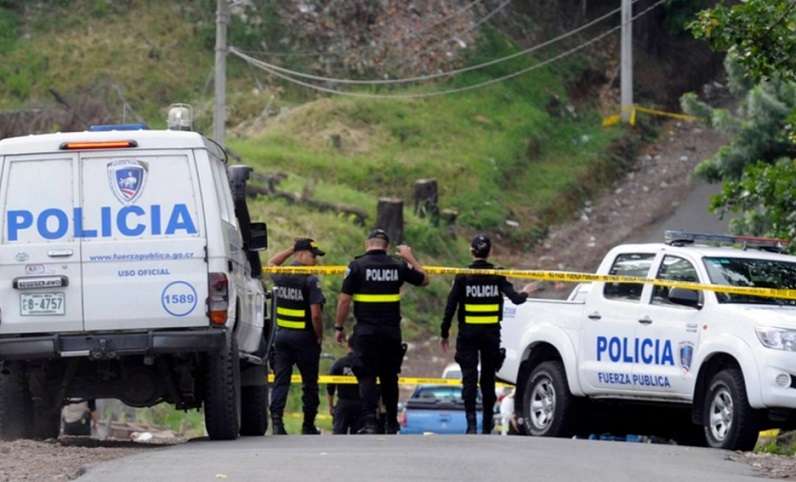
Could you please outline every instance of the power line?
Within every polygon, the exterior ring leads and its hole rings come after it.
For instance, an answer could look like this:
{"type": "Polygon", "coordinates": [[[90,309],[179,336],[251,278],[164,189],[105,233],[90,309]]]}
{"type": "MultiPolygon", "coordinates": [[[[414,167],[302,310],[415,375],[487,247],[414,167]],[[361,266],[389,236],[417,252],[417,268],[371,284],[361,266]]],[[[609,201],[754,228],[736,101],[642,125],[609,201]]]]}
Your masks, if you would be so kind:
{"type": "MultiPolygon", "coordinates": [[[[575,53],[595,43],[620,29],[622,25],[620,24],[582,43],[551,58],[520,70],[513,73],[464,87],[424,93],[392,94],[375,94],[359,92],[342,91],[313,84],[294,78],[273,69],[266,63],[242,53],[234,49],[230,51],[245,61],[262,69],[283,80],[321,92],[344,96],[377,99],[408,99],[425,98],[458,93],[481,88],[514,78],[534,70],[541,68],[575,53]]],[[[661,0],[631,18],[630,22],[632,22],[666,2],[668,0],[661,0]]]]}
{"type": "MultiPolygon", "coordinates": [[[[319,76],[296,71],[258,60],[270,69],[286,74],[310,80],[339,84],[362,85],[387,85],[419,82],[457,75],[463,73],[484,68],[532,53],[579,33],[603,21],[620,12],[621,8],[617,8],[604,15],[584,24],[577,28],[542,43],[500,58],[474,65],[448,71],[425,75],[399,79],[374,79],[370,80],[342,79],[319,76]]],[[[235,47],[230,47],[230,53],[241,54],[242,52],[235,47]]],[[[641,0],[633,0],[637,2],[641,0]]]]}
{"type": "Polygon", "coordinates": [[[477,89],[513,78],[543,67],[570,55],[594,43],[619,30],[619,25],[573,48],[563,52],[549,59],[504,76],[464,87],[432,92],[408,94],[374,94],[358,92],[342,91],[321,86],[302,81],[271,69],[258,60],[235,51],[230,52],[234,54],[277,77],[296,84],[322,92],[346,96],[379,99],[411,99],[432,97],[457,93],[477,89]]]}

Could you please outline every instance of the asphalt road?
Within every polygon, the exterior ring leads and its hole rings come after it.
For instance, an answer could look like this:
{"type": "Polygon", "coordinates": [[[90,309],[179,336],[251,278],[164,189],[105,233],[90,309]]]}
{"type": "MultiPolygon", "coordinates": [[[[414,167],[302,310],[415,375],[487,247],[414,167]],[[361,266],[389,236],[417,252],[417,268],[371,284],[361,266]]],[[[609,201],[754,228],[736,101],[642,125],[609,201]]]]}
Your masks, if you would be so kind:
{"type": "Polygon", "coordinates": [[[534,480],[548,482],[574,481],[649,482],[693,481],[708,482],[760,481],[749,466],[728,460],[729,452],[663,445],[522,437],[476,436],[400,436],[296,436],[245,438],[232,442],[193,441],[180,446],[145,452],[92,466],[79,481],[184,481],[197,482],[226,480],[233,481],[401,481],[534,480]]]}

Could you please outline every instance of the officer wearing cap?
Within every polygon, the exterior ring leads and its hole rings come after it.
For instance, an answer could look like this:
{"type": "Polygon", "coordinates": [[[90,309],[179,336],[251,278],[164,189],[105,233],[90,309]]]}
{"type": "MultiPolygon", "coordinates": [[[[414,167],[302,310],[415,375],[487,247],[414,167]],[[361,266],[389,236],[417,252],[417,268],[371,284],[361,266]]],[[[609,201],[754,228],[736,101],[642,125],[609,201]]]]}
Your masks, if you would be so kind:
{"type": "MultiPolygon", "coordinates": [[[[504,294],[515,304],[523,304],[529,296],[527,292],[516,292],[512,284],[503,276],[489,275],[457,275],[449,294],[441,329],[441,347],[446,353],[449,346],[448,338],[453,315],[458,312],[458,330],[455,359],[461,365],[463,389],[462,396],[464,400],[468,434],[477,433],[476,407],[479,361],[480,356],[480,384],[483,401],[483,415],[482,432],[487,435],[493,431],[493,411],[496,400],[495,389],[495,374],[502,364],[503,355],[500,349],[500,323],[502,319],[504,294]]],[[[495,269],[494,265],[487,261],[491,250],[491,241],[487,236],[479,234],[471,241],[471,252],[475,260],[468,268],[479,269],[495,269]]]]}
{"type": "MultiPolygon", "coordinates": [[[[283,423],[283,414],[290,385],[293,365],[297,366],[302,377],[303,385],[303,395],[302,399],[304,416],[302,434],[320,434],[314,423],[319,404],[318,382],[319,364],[323,334],[321,313],[325,300],[319,285],[319,279],[313,275],[300,274],[296,275],[273,275],[275,312],[277,331],[272,352],[271,362],[275,375],[270,408],[272,419],[272,432],[276,435],[283,435],[287,433],[283,423]]],[[[281,266],[289,257],[294,256],[293,266],[312,266],[317,264],[317,258],[325,254],[311,238],[297,239],[293,247],[277,254],[268,261],[270,266],[281,266]]]]}
{"type": "Polygon", "coordinates": [[[337,341],[342,344],[345,340],[344,325],[353,300],[356,322],[353,345],[354,359],[353,370],[358,379],[363,407],[364,425],[360,433],[372,434],[377,432],[377,410],[380,392],[387,416],[386,433],[397,433],[398,376],[404,352],[402,347],[400,325],[400,289],[404,282],[417,286],[428,285],[428,279],[422,268],[413,255],[410,246],[398,245],[399,260],[388,255],[389,237],[383,229],[375,229],[370,233],[366,242],[366,253],[358,257],[349,264],[338,301],[335,327],[337,341]],[[381,383],[379,391],[376,384],[377,377],[381,383]]]}

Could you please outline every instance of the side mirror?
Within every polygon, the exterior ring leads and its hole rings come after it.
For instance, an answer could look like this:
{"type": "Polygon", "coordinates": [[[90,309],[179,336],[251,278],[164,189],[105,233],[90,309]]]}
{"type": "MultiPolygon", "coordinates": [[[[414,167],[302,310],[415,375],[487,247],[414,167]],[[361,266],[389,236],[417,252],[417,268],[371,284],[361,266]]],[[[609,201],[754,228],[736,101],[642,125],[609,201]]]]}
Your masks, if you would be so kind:
{"type": "Polygon", "coordinates": [[[668,298],[671,303],[698,309],[702,308],[700,293],[694,290],[679,288],[670,288],[668,298]]]}
{"type": "Polygon", "coordinates": [[[251,223],[249,228],[250,234],[250,238],[248,241],[248,250],[253,251],[258,251],[267,249],[268,244],[267,227],[266,223],[251,223]]]}

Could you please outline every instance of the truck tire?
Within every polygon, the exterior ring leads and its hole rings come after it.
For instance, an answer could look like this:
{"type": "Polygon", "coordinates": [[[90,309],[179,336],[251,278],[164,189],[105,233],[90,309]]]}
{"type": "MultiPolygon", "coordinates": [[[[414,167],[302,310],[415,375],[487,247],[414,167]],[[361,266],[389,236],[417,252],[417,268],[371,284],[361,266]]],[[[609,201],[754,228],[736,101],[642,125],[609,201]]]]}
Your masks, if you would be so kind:
{"type": "Polygon", "coordinates": [[[750,450],[754,448],[759,434],[754,411],[750,405],[747,398],[743,376],[740,370],[734,368],[723,370],[716,374],[710,382],[704,408],[704,432],[707,443],[709,447],[733,450],[750,450]]]}
{"type": "Polygon", "coordinates": [[[0,371],[0,440],[11,440],[30,437],[32,428],[32,401],[24,371],[15,366],[0,371]]]}
{"type": "Polygon", "coordinates": [[[233,440],[239,437],[241,422],[241,388],[239,354],[237,344],[233,336],[229,347],[223,348],[219,353],[208,353],[207,358],[207,371],[205,380],[204,409],[205,426],[210,440],[233,440]]]}
{"type": "Polygon", "coordinates": [[[574,435],[574,412],[575,398],[569,390],[563,365],[558,361],[547,361],[539,365],[532,371],[526,384],[523,396],[523,416],[527,434],[534,436],[567,437],[574,435]]]}
{"type": "Polygon", "coordinates": [[[269,396],[268,385],[260,385],[258,386],[247,386],[242,388],[241,394],[242,400],[241,405],[242,413],[240,434],[244,436],[263,436],[266,432],[268,428],[268,414],[269,396]]]}
{"type": "Polygon", "coordinates": [[[32,438],[37,439],[56,439],[60,435],[61,425],[61,408],[60,404],[57,408],[48,407],[36,408],[34,403],[34,411],[32,421],[32,438]]]}

